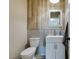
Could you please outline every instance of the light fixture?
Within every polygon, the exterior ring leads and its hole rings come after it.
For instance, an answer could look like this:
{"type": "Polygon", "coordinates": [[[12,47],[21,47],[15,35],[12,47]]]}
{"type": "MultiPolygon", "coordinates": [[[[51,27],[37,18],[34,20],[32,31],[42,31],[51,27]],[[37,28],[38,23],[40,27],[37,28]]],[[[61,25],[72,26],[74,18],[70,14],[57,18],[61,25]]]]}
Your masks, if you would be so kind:
{"type": "Polygon", "coordinates": [[[60,0],[50,0],[50,2],[55,4],[60,2],[60,0]]]}

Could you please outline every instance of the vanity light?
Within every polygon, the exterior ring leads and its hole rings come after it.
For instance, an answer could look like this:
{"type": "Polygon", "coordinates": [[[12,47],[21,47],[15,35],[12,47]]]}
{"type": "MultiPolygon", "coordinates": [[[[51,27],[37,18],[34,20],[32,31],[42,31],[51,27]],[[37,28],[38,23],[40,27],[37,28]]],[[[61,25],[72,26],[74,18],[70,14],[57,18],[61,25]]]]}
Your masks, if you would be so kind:
{"type": "Polygon", "coordinates": [[[50,0],[50,2],[55,4],[60,2],[60,0],[50,0]]]}

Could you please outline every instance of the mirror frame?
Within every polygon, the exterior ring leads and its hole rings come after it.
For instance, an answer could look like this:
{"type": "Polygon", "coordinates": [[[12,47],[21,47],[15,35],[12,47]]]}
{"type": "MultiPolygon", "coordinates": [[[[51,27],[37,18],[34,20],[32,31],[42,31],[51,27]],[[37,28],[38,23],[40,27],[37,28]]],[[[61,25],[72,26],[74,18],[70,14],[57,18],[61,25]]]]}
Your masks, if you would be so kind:
{"type": "MultiPolygon", "coordinates": [[[[62,20],[62,10],[49,10],[49,20],[52,19],[50,18],[50,14],[51,12],[60,12],[60,20],[59,21],[60,21],[60,25],[56,26],[56,27],[58,27],[58,29],[62,29],[64,27],[62,25],[63,24],[63,20],[62,20]]],[[[55,28],[52,27],[52,29],[55,29],[55,28]]],[[[57,29],[57,28],[56,29],[57,29]]]]}

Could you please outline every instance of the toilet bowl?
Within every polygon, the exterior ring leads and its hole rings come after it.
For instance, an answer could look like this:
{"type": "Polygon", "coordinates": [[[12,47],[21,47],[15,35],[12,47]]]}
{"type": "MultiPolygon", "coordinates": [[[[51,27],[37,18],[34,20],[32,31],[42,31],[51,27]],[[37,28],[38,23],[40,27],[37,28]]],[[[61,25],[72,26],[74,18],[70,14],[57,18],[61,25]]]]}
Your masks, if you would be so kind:
{"type": "Polygon", "coordinates": [[[23,53],[20,54],[22,59],[33,59],[35,51],[36,51],[36,48],[34,47],[30,47],[28,48],[21,52],[23,53]]]}
{"type": "Polygon", "coordinates": [[[30,46],[32,46],[26,49],[21,52],[20,57],[23,59],[36,59],[34,55],[36,51],[36,49],[39,45],[39,39],[41,38],[29,38],[30,42],[30,46]]]}

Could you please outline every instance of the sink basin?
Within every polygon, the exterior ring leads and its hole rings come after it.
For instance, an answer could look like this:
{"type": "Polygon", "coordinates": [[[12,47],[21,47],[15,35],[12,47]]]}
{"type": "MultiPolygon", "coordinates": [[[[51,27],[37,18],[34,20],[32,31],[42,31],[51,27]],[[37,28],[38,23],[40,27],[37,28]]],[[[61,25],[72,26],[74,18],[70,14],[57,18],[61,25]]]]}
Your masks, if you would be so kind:
{"type": "Polygon", "coordinates": [[[47,35],[46,38],[46,42],[50,42],[48,43],[55,42],[63,42],[63,36],[59,35],[54,36],[56,35],[47,35]]]}

